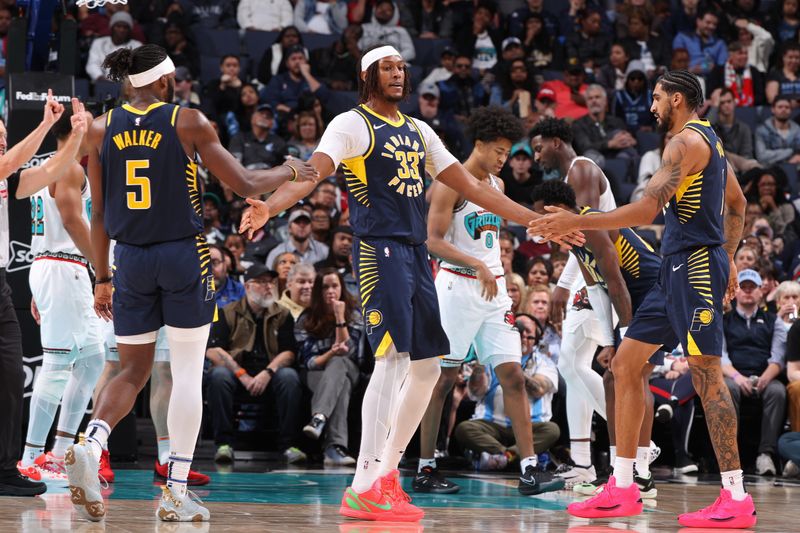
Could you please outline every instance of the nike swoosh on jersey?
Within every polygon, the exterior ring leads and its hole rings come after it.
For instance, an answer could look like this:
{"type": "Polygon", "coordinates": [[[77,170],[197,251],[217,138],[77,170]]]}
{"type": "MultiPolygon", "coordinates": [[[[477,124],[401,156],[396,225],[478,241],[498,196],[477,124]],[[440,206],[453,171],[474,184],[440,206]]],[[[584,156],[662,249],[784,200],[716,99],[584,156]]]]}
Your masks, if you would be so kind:
{"type": "Polygon", "coordinates": [[[672,271],[674,272],[680,269],[683,265],[683,263],[682,263],[676,267],[672,267],[672,271]]]}
{"type": "Polygon", "coordinates": [[[379,125],[373,125],[373,129],[376,130],[381,128],[385,126],[386,126],[386,124],[383,124],[379,125]]]}

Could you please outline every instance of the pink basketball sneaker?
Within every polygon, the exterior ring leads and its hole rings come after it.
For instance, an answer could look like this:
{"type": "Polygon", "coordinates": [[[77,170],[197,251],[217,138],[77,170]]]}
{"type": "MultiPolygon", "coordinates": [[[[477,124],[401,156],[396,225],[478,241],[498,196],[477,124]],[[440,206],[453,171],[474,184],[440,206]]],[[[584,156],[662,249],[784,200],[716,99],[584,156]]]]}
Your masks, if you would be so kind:
{"type": "Polygon", "coordinates": [[[611,476],[601,492],[585,501],[572,503],[568,506],[567,511],[570,515],[583,518],[607,518],[631,516],[642,513],[643,505],[638,487],[635,482],[626,488],[617,488],[615,477],[611,476]]]}
{"type": "Polygon", "coordinates": [[[757,521],[756,511],[750,494],[747,494],[744,500],[738,501],[733,499],[730,491],[726,489],[721,489],[719,498],[711,505],[696,512],[683,514],[678,517],[679,523],[684,526],[691,527],[718,528],[748,528],[754,526],[757,521]]]}

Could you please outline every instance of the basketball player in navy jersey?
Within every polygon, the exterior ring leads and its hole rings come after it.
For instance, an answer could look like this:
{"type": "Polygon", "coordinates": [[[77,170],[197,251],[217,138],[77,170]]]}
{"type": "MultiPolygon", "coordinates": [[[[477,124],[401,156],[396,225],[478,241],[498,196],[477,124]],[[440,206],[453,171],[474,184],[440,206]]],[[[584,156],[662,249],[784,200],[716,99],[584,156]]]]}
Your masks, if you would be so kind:
{"type": "Polygon", "coordinates": [[[196,162],[198,155],[209,170],[242,196],[267,193],[288,180],[315,181],[319,174],[310,166],[293,161],[269,170],[247,171],[222,147],[208,120],[198,111],[167,103],[173,100],[175,69],[164,48],[148,44],[134,50],[123,48],[108,55],[104,63],[112,80],[131,82],[132,100],[93,121],[89,129],[89,174],[92,196],[92,248],[96,265],[95,310],[103,319],[113,319],[121,369],[100,393],[94,419],[88,424],[85,441],[69,448],[65,460],[72,501],[80,513],[91,520],[100,520],[106,515],[98,478],[98,460],[111,430],[129,411],[152,371],[157,330],[166,325],[174,386],[167,419],[171,443],[167,482],[156,514],[162,521],[208,521],[210,513],[187,496],[186,483],[202,416],[201,379],[210,324],[216,315],[215,292],[208,248],[203,236],[203,223],[196,162]],[[115,240],[113,278],[108,266],[110,238],[115,240]]]}
{"type": "MultiPolygon", "coordinates": [[[[407,65],[396,49],[388,45],[367,50],[360,61],[359,106],[332,119],[309,162],[324,176],[331,175],[342,162],[349,191],[350,223],[354,230],[353,261],[365,317],[367,335],[377,360],[362,406],[362,440],[354,480],[343,496],[340,514],[365,520],[418,521],[424,512],[409,503],[411,498],[401,490],[397,465],[425,411],[440,373],[438,356],[451,352],[442,326],[426,245],[425,199],[424,182],[425,171],[466,198],[501,217],[522,224],[539,215],[510,200],[487,183],[479,182],[449,153],[431,127],[399,112],[397,104],[411,92],[407,65]]],[[[271,213],[280,213],[313,191],[312,184],[288,184],[280,187],[266,202],[247,200],[253,207],[244,213],[240,230],[251,233],[265,223],[271,213]]]]}
{"type": "Polygon", "coordinates": [[[649,356],[661,346],[670,349],[681,343],[688,358],[694,386],[702,400],[710,435],[720,468],[723,488],[715,504],[696,512],[681,515],[678,522],[689,527],[749,528],[756,524],[756,515],[751,496],[745,492],[737,445],[737,417],[721,370],[723,302],[732,298],[737,285],[733,257],[742,232],[746,202],[720,141],[708,122],[699,119],[696,111],[703,101],[703,92],[696,75],[682,70],[669,72],[658,79],[653,94],[652,110],[661,131],[674,133],[662,156],[662,167],[653,175],[641,200],[606,213],[584,216],[551,206],[546,208],[553,213],[531,223],[531,231],[546,238],[581,229],[612,229],[649,224],[662,208],[666,216],[661,249],[664,256],[658,281],[639,308],[612,363],[616,382],[617,452],[614,473],[602,492],[586,501],[569,505],[568,512],[576,516],[591,518],[626,516],[641,513],[642,505],[638,488],[632,481],[637,435],[645,407],[639,373],[649,356]]]}

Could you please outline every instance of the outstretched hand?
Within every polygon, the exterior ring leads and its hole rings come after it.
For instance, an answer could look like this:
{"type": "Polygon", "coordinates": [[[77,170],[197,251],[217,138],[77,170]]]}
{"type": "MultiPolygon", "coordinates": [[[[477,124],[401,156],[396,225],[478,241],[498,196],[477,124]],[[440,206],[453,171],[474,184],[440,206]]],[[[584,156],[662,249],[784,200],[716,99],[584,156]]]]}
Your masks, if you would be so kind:
{"type": "Polygon", "coordinates": [[[48,89],[48,93],[46,99],[44,109],[43,122],[48,128],[53,126],[61,117],[64,111],[64,106],[56,101],[53,96],[52,89],[48,89]]]}
{"type": "Polygon", "coordinates": [[[247,239],[252,239],[255,232],[266,224],[270,217],[270,211],[266,203],[258,199],[250,198],[244,199],[250,206],[243,212],[239,228],[239,234],[247,234],[247,239]]]}
{"type": "Polygon", "coordinates": [[[527,232],[529,236],[538,236],[543,240],[556,242],[563,246],[582,246],[585,242],[585,236],[578,228],[580,219],[579,215],[555,206],[545,206],[545,210],[550,213],[529,222],[529,226],[527,232]]]}
{"type": "Polygon", "coordinates": [[[76,98],[72,98],[72,107],[73,113],[71,117],[72,135],[76,136],[83,136],[88,130],[89,122],[83,103],[76,98]]]}

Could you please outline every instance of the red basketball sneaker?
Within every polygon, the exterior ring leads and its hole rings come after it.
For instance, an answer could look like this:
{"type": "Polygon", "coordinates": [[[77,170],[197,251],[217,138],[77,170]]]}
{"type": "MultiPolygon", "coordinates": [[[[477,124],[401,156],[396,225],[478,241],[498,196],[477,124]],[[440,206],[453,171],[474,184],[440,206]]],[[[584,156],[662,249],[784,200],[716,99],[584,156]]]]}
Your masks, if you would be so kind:
{"type": "Polygon", "coordinates": [[[395,515],[395,505],[391,498],[381,490],[381,480],[376,480],[370,489],[361,493],[357,493],[351,486],[345,490],[339,512],[343,516],[362,520],[379,521],[394,521],[403,520],[395,515]]]}
{"type": "Polygon", "coordinates": [[[108,450],[103,450],[99,462],[99,470],[98,474],[102,482],[104,479],[106,483],[113,483],[115,476],[114,472],[111,467],[110,462],[110,455],[108,450]]]}
{"type": "Polygon", "coordinates": [[[643,505],[638,487],[635,482],[626,488],[617,488],[615,477],[611,476],[601,492],[585,501],[572,503],[568,506],[567,511],[570,515],[583,518],[606,518],[632,516],[642,513],[643,505]]]}
{"type": "MultiPolygon", "coordinates": [[[[210,477],[202,473],[192,470],[190,470],[187,481],[187,485],[192,486],[200,486],[208,484],[210,481],[210,477]]],[[[156,459],[154,469],[155,473],[155,477],[162,481],[166,481],[168,476],[168,464],[162,464],[156,459]]]]}
{"type": "Polygon", "coordinates": [[[424,511],[411,503],[411,498],[402,488],[399,475],[399,471],[395,469],[379,479],[382,491],[392,500],[395,505],[394,511],[397,516],[396,520],[411,522],[421,520],[424,516],[424,511]]]}
{"type": "Polygon", "coordinates": [[[744,500],[738,501],[733,499],[730,491],[726,489],[721,489],[719,498],[711,505],[696,512],[683,514],[678,517],[679,524],[689,527],[718,528],[747,528],[755,526],[757,518],[751,495],[747,494],[744,500]]]}

